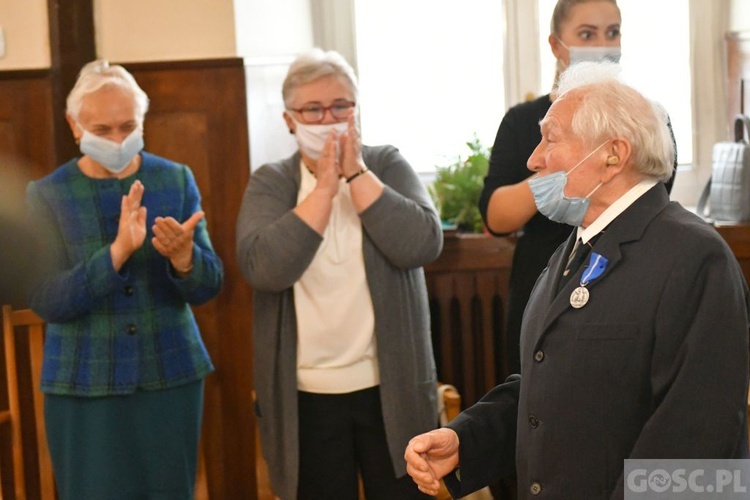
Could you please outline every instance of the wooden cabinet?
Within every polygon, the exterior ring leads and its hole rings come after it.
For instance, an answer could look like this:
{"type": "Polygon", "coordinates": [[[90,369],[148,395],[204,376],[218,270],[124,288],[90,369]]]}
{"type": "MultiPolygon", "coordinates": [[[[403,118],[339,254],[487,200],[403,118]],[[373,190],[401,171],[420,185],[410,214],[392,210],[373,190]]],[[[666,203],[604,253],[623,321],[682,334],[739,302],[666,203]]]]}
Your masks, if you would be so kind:
{"type": "Polygon", "coordinates": [[[730,246],[741,267],[746,280],[750,283],[750,224],[718,225],[714,227],[730,246]]]}

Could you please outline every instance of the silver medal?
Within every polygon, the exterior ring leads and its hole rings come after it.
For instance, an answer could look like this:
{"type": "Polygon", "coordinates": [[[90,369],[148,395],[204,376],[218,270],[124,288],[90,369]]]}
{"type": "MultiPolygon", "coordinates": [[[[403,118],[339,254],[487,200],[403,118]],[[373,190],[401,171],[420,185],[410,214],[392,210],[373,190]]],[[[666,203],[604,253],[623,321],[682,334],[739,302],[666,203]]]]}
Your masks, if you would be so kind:
{"type": "Polygon", "coordinates": [[[589,292],[585,286],[579,286],[572,292],[570,298],[570,302],[571,306],[578,309],[583,307],[588,302],[589,298],[589,292]]]}

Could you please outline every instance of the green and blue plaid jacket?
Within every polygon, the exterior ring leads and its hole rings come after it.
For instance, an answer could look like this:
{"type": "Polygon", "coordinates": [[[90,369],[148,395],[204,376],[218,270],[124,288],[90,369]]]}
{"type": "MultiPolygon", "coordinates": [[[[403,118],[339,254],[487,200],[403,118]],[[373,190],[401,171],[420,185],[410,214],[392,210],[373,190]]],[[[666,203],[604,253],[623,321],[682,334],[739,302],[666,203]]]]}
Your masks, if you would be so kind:
{"type": "Polygon", "coordinates": [[[124,179],[93,179],[80,172],[75,158],[42,179],[28,184],[27,195],[31,215],[49,250],[47,271],[28,297],[30,305],[47,323],[41,388],[44,392],[63,395],[98,396],[133,393],[137,388],[151,390],[165,389],[199,379],[214,370],[189,305],[204,303],[218,294],[223,280],[223,266],[212,247],[204,218],[194,232],[194,268],[188,277],[180,280],[166,259],[151,245],[152,229],[156,217],[172,216],[181,223],[201,209],[199,191],[189,167],[141,151],[142,163],[138,172],[124,179]],[[117,233],[122,198],[137,178],[145,187],[142,204],[147,208],[147,236],[143,246],[134,253],[118,273],[113,268],[109,248],[117,233]]]}

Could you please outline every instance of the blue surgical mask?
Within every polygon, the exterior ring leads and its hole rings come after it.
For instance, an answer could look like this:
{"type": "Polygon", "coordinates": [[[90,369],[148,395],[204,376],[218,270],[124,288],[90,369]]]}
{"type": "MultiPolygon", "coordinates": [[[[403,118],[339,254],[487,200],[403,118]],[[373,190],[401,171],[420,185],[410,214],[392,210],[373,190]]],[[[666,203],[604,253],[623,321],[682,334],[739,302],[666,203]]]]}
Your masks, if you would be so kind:
{"type": "Polygon", "coordinates": [[[621,51],[620,47],[608,46],[587,46],[585,47],[579,46],[569,48],[569,53],[570,65],[585,61],[598,62],[609,61],[615,63],[619,62],[621,55],[621,51]]]}
{"type": "Polygon", "coordinates": [[[604,142],[585,157],[581,161],[568,171],[558,171],[548,175],[530,178],[529,183],[538,211],[553,221],[579,227],[582,223],[589,206],[591,195],[601,186],[601,182],[584,198],[579,197],[569,198],[564,195],[564,189],[567,182],[567,177],[571,173],[607,143],[604,142]]]}
{"type": "Polygon", "coordinates": [[[618,63],[621,57],[621,48],[614,46],[576,46],[568,47],[561,39],[557,38],[561,45],[569,51],[569,65],[573,65],[577,63],[586,61],[593,62],[612,61],[610,62],[618,63]]]}
{"type": "Polygon", "coordinates": [[[83,130],[83,134],[80,141],[80,149],[81,153],[88,156],[113,174],[118,174],[122,172],[136,155],[144,148],[143,133],[141,127],[137,128],[131,133],[120,143],[98,136],[87,131],[78,125],[83,130]]]}

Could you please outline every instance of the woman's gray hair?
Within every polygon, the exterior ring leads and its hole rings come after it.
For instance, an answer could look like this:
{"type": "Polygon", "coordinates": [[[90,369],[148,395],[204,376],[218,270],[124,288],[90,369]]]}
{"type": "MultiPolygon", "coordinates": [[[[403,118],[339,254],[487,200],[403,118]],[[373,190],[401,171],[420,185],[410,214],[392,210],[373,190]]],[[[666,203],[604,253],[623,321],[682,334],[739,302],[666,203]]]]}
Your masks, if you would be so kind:
{"type": "Polygon", "coordinates": [[[77,80],[66,101],[67,113],[77,122],[83,99],[88,95],[106,86],[117,86],[132,93],[135,103],[136,120],[142,124],[149,105],[148,95],[141,89],[132,75],[120,65],[110,65],[108,61],[99,59],[87,64],[80,70],[77,80]]]}
{"type": "Polygon", "coordinates": [[[674,144],[668,128],[668,117],[663,107],[657,103],[650,100],[620,79],[621,68],[618,64],[610,62],[581,62],[570,67],[561,74],[557,87],[558,100],[569,93],[581,98],[581,104],[573,115],[571,125],[574,133],[583,138],[587,145],[592,146],[605,140],[620,136],[628,139],[632,147],[632,157],[636,170],[645,175],[665,182],[671,177],[674,160],[674,144]]]}
{"type": "Polygon", "coordinates": [[[349,87],[356,101],[358,96],[358,89],[357,78],[352,68],[342,55],[334,51],[323,51],[317,47],[299,56],[291,65],[282,86],[282,95],[285,106],[289,109],[295,91],[298,87],[328,76],[338,76],[349,87]]]}

